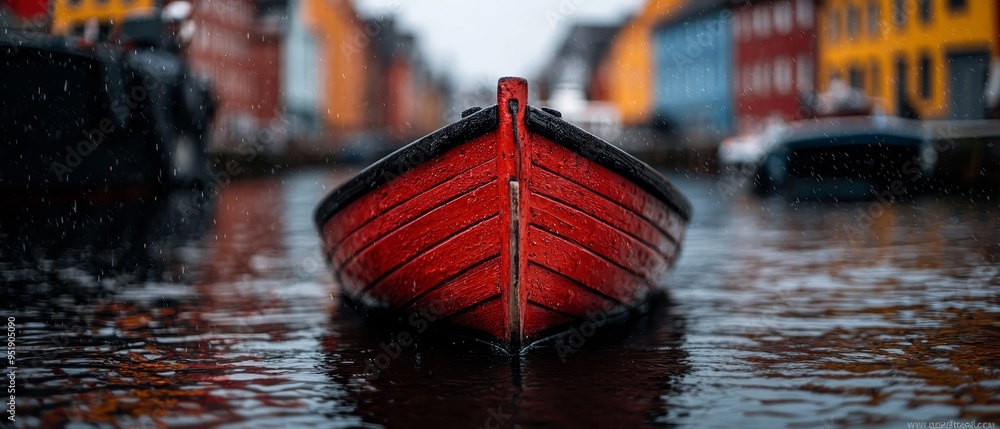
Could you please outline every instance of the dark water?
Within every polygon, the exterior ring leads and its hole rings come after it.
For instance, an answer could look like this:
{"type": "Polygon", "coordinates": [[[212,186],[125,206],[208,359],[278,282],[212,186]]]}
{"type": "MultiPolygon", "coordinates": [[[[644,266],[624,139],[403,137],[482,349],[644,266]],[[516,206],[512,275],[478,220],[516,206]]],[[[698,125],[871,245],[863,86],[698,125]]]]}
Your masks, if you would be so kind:
{"type": "Polygon", "coordinates": [[[355,313],[340,304],[336,288],[321,262],[310,213],[320,197],[347,174],[316,171],[233,182],[211,203],[185,193],[156,198],[138,196],[123,204],[54,203],[41,210],[4,209],[0,273],[5,289],[5,317],[17,318],[16,420],[22,427],[512,427],[635,427],[639,426],[803,428],[904,427],[911,421],[1000,422],[1000,212],[996,200],[972,204],[960,199],[923,199],[907,203],[799,204],[720,194],[714,180],[677,177],[676,182],[692,199],[697,210],[679,265],[670,280],[668,300],[626,340],[561,355],[554,349],[539,350],[515,362],[484,350],[440,343],[400,346],[395,335],[360,324],[355,313]]]}

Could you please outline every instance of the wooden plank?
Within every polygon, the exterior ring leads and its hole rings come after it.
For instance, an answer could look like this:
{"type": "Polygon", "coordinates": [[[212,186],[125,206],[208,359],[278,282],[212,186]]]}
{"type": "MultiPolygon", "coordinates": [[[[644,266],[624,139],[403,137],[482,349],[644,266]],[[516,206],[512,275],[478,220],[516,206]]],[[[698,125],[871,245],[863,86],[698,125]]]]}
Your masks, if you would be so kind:
{"type": "Polygon", "coordinates": [[[604,297],[593,290],[582,286],[566,278],[535,264],[530,264],[526,273],[524,284],[528,302],[539,304],[578,318],[583,318],[593,312],[616,307],[617,303],[604,297]]]}
{"type": "Polygon", "coordinates": [[[604,295],[615,299],[627,305],[634,303],[637,298],[643,298],[654,286],[647,283],[640,277],[626,271],[598,256],[591,251],[537,228],[531,227],[529,231],[526,245],[529,258],[532,262],[573,280],[604,295]]]}
{"type": "Polygon", "coordinates": [[[621,230],[612,227],[574,208],[543,198],[538,198],[533,201],[529,219],[531,224],[546,231],[571,240],[577,244],[587,248],[613,262],[624,269],[644,278],[653,283],[657,283],[666,272],[671,262],[648,245],[637,240],[621,230]]]}
{"type": "Polygon", "coordinates": [[[471,308],[467,311],[442,320],[458,326],[479,331],[485,333],[493,338],[504,339],[507,335],[505,323],[503,323],[506,310],[506,306],[499,295],[497,297],[483,302],[471,308]]]}
{"type": "Polygon", "coordinates": [[[475,139],[442,155],[438,158],[427,161],[387,183],[374,189],[334,214],[323,226],[325,249],[328,253],[333,249],[348,235],[360,227],[395,207],[454,178],[475,167],[493,160],[496,154],[495,149],[496,139],[494,132],[475,139]]]}
{"type": "Polygon", "coordinates": [[[525,328],[523,333],[524,337],[529,338],[545,330],[553,327],[572,323],[579,320],[569,316],[540,306],[536,303],[529,301],[525,309],[525,328]]]}
{"type": "Polygon", "coordinates": [[[512,348],[519,348],[523,316],[520,311],[523,301],[518,285],[520,274],[523,268],[524,258],[521,246],[525,226],[520,221],[520,213],[526,213],[524,205],[528,197],[527,190],[521,187],[519,181],[525,174],[522,168],[526,165],[522,159],[526,151],[521,145],[530,143],[525,124],[525,113],[527,109],[527,81],[522,78],[507,78],[499,79],[497,90],[497,106],[498,116],[497,139],[497,157],[498,175],[505,185],[498,194],[501,222],[500,232],[503,244],[501,254],[501,281],[504,286],[501,298],[504,304],[503,320],[504,334],[500,338],[512,348]]]}
{"type": "MultiPolygon", "coordinates": [[[[474,264],[500,252],[500,240],[498,235],[499,221],[497,216],[494,216],[454,236],[449,237],[446,241],[436,244],[414,258],[404,263],[373,285],[368,288],[366,295],[381,303],[395,307],[404,304],[425,290],[444,281],[474,264]]],[[[353,285],[368,284],[359,280],[354,271],[344,271],[344,277],[350,280],[353,285]]]]}
{"type": "Polygon", "coordinates": [[[544,199],[574,208],[614,228],[624,232],[636,239],[657,250],[665,259],[672,260],[676,252],[677,245],[662,231],[654,226],[650,221],[627,209],[595,193],[551,172],[536,167],[534,174],[535,178],[531,183],[534,193],[534,203],[545,205],[544,199]]]}
{"type": "MultiPolygon", "coordinates": [[[[493,203],[497,185],[490,165],[483,165],[481,175],[469,175],[470,180],[462,180],[461,190],[444,188],[434,192],[426,192],[419,197],[395,208],[364,226],[341,243],[333,253],[331,261],[336,269],[353,264],[356,258],[381,258],[375,262],[390,260],[404,260],[409,256],[396,256],[393,249],[386,251],[386,246],[402,246],[398,250],[437,241],[476,220],[482,220],[484,215],[497,213],[493,203]],[[416,213],[405,210],[414,207],[416,213]]],[[[377,272],[384,272],[379,268],[372,268],[377,272]]]]}
{"type": "Polygon", "coordinates": [[[418,295],[409,303],[401,304],[400,308],[407,310],[427,309],[436,308],[435,314],[443,318],[492,298],[499,296],[501,292],[500,277],[500,259],[498,254],[472,265],[466,270],[436,285],[429,288],[418,295]]]}
{"type": "Polygon", "coordinates": [[[564,177],[643,217],[670,237],[676,244],[682,240],[685,223],[679,215],[665,204],[637,186],[637,185],[580,155],[572,152],[542,137],[534,135],[532,147],[532,161],[535,165],[564,177]]]}

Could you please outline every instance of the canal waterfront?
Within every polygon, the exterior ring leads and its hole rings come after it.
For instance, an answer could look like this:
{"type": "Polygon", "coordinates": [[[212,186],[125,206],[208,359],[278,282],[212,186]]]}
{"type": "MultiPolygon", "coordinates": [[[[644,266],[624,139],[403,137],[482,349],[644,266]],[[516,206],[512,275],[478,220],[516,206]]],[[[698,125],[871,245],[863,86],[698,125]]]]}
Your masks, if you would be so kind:
{"type": "Polygon", "coordinates": [[[846,204],[798,203],[721,193],[715,179],[669,175],[693,202],[696,212],[664,302],[628,338],[591,348],[585,328],[579,338],[585,347],[539,349],[515,362],[475,346],[407,341],[417,324],[386,333],[361,324],[355,312],[341,305],[334,281],[322,262],[311,213],[321,196],[352,173],[314,170],[231,182],[210,203],[196,195],[134,196],[127,203],[97,206],[69,203],[3,213],[0,276],[4,279],[6,316],[17,319],[16,419],[19,427],[485,427],[754,427],[769,428],[908,427],[907,422],[1000,422],[1000,210],[995,199],[973,204],[962,198],[923,198],[898,204],[874,201],[846,204]]]}

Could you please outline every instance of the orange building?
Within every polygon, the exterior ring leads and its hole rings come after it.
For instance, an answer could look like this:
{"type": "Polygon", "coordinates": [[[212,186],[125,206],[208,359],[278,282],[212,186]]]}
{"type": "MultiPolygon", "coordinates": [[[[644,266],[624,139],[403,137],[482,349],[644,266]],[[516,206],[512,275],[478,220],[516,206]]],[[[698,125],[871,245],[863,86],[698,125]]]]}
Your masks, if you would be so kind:
{"type": "Polygon", "coordinates": [[[689,0],[650,0],[633,19],[626,22],[614,39],[605,56],[597,67],[594,86],[591,91],[595,98],[612,102],[620,111],[623,125],[630,126],[645,123],[650,120],[654,99],[655,62],[651,42],[652,30],[655,24],[663,20],[687,4],[689,0]]]}
{"type": "Polygon", "coordinates": [[[376,34],[369,34],[366,30],[365,22],[360,18],[349,0],[305,0],[302,4],[302,16],[306,17],[306,25],[311,27],[317,43],[319,72],[317,77],[322,105],[319,112],[323,128],[335,135],[339,132],[355,132],[364,129],[367,124],[365,105],[367,94],[365,89],[369,88],[367,66],[371,60],[369,48],[376,34]]]}

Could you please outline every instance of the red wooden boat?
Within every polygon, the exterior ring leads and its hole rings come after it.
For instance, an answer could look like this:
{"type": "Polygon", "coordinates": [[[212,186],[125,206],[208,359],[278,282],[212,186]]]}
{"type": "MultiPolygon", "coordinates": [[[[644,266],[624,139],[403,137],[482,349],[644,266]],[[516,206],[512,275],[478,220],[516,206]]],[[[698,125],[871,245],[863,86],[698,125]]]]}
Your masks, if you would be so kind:
{"type": "Polygon", "coordinates": [[[630,155],[559,118],[558,112],[527,107],[527,82],[520,78],[502,78],[498,85],[498,105],[465,114],[464,118],[405,147],[373,165],[329,194],[314,213],[326,255],[347,299],[366,307],[391,309],[401,315],[431,314],[437,327],[442,324],[457,332],[471,333],[515,354],[540,340],[566,332],[588,320],[604,321],[643,310],[677,257],[691,210],[689,202],[666,178],[630,155]]]}

